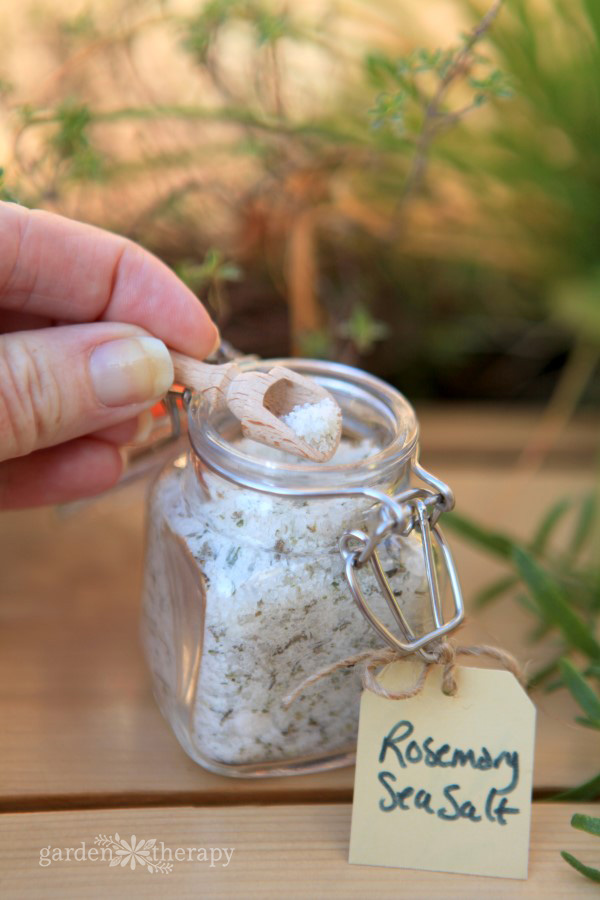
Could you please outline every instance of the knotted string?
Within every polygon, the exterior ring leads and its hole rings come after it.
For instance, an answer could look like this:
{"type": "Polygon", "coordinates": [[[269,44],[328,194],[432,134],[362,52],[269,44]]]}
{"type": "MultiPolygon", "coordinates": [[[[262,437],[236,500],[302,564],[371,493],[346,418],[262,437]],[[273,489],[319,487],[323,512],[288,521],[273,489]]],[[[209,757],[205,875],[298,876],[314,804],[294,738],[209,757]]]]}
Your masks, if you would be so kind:
{"type": "Polygon", "coordinates": [[[283,698],[282,705],[286,710],[310,686],[341,669],[350,668],[363,663],[362,684],[365,689],[385,698],[393,700],[407,699],[419,694],[423,689],[430,672],[435,665],[443,665],[442,688],[443,694],[454,695],[457,690],[455,672],[457,656],[484,656],[496,660],[522,684],[525,684],[522,669],[513,655],[501,649],[489,645],[471,646],[455,645],[451,642],[443,640],[432,644],[419,656],[418,652],[404,655],[391,648],[382,648],[364,651],[358,654],[344,658],[316,672],[302,681],[296,688],[283,698]],[[396,661],[409,659],[416,656],[423,661],[422,668],[413,685],[406,689],[396,692],[387,690],[378,679],[376,673],[381,667],[396,661]]]}

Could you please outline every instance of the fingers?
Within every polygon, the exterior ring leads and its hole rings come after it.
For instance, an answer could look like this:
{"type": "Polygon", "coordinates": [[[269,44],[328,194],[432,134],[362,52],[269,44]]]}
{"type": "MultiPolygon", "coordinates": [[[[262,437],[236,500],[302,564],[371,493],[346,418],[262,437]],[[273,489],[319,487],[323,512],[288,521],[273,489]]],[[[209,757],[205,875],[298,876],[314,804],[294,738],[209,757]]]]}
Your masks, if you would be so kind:
{"type": "Polygon", "coordinates": [[[91,436],[115,445],[116,446],[123,446],[134,441],[136,433],[138,429],[138,418],[133,418],[119,424],[94,432],[91,436]]]}
{"type": "Polygon", "coordinates": [[[132,326],[109,322],[44,329],[0,336],[0,460],[21,456],[117,425],[139,415],[167,391],[173,380],[173,368],[167,348],[161,341],[132,326]]]}
{"type": "Polygon", "coordinates": [[[93,438],[82,438],[57,447],[38,451],[25,458],[14,459],[0,463],[0,508],[11,509],[68,502],[99,493],[111,487],[118,481],[123,465],[119,450],[112,444],[93,438]]]}
{"type": "Polygon", "coordinates": [[[0,333],[6,333],[49,327],[55,324],[54,320],[47,316],[40,316],[24,313],[14,310],[1,309],[1,298],[0,300],[0,333]]]}
{"type": "Polygon", "coordinates": [[[0,306],[15,312],[44,316],[76,322],[91,322],[99,319],[138,325],[165,342],[168,346],[198,358],[203,358],[211,353],[218,341],[218,331],[201,303],[163,263],[137,245],[111,233],[49,213],[27,210],[14,204],[0,202],[0,306]]]}
{"type": "Polygon", "coordinates": [[[153,423],[152,413],[147,409],[137,417],[96,433],[90,437],[74,440],[60,446],[38,451],[24,458],[10,460],[0,463],[0,509],[16,508],[68,502],[101,492],[113,486],[119,479],[123,466],[122,457],[117,448],[125,444],[143,442],[149,436],[153,423]]]}
{"type": "Polygon", "coordinates": [[[150,410],[146,410],[140,414],[137,418],[130,419],[117,425],[106,428],[94,433],[92,436],[119,446],[143,443],[149,437],[153,427],[154,420],[150,410]]]}

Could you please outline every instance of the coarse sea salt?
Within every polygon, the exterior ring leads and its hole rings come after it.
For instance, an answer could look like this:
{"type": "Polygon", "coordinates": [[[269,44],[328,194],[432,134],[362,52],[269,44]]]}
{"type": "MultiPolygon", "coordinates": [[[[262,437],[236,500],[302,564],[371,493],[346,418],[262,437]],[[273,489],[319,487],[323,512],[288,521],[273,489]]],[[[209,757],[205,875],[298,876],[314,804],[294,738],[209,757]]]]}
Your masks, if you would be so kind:
{"type": "MultiPolygon", "coordinates": [[[[287,710],[281,700],[307,676],[351,654],[381,646],[381,640],[356,607],[344,578],[344,565],[338,549],[339,537],[349,528],[366,528],[371,501],[363,496],[296,499],[244,488],[204,469],[200,477],[187,459],[164,471],[154,488],[150,504],[144,594],[144,642],[159,704],[189,755],[207,767],[276,763],[300,757],[318,759],[351,748],[356,736],[361,685],[358,671],[346,667],[308,687],[287,710]]],[[[426,586],[422,549],[417,537],[391,537],[380,546],[380,557],[389,582],[411,626],[418,630],[423,626],[426,586]]],[[[380,450],[371,440],[354,441],[343,438],[331,464],[358,464],[380,450]]],[[[368,603],[391,628],[390,615],[373,576],[364,568],[359,578],[368,603]]],[[[243,438],[235,446],[241,453],[272,460],[293,459],[243,438]]]]}
{"type": "Polygon", "coordinates": [[[297,405],[287,414],[281,417],[282,421],[291,428],[298,437],[306,441],[312,448],[321,453],[329,453],[338,441],[341,433],[341,412],[337,404],[329,397],[325,397],[317,402],[297,405]]]}

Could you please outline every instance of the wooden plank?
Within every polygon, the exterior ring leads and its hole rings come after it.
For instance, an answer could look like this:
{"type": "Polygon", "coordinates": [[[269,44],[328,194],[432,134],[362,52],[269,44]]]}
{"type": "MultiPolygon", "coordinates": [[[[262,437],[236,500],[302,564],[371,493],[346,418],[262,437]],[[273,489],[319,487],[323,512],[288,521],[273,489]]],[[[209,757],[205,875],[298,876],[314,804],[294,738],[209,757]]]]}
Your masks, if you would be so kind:
{"type": "MultiPolygon", "coordinates": [[[[0,816],[0,890],[6,898],[103,898],[113,896],[133,898],[196,897],[317,898],[414,897],[437,898],[531,898],[598,897],[598,886],[580,876],[561,859],[559,850],[567,848],[585,862],[599,864],[598,839],[574,830],[568,825],[574,808],[568,805],[534,805],[529,880],[519,881],[351,865],[347,861],[350,818],[350,806],[343,804],[272,807],[247,806],[215,809],[191,808],[138,809],[11,815],[0,816]],[[185,860],[174,860],[171,873],[151,876],[141,867],[109,867],[107,860],[62,860],[43,867],[39,864],[41,848],[79,848],[79,855],[93,846],[96,835],[116,833],[128,841],[154,838],[173,851],[182,847],[185,860]],[[197,852],[189,854],[186,848],[206,848],[221,848],[234,849],[227,866],[197,861],[197,852]]],[[[598,815],[600,805],[586,805],[576,809],[598,815]]]]}
{"type": "MultiPolygon", "coordinates": [[[[206,773],[187,758],[155,708],[138,642],[139,588],[142,547],[143,491],[137,486],[82,507],[77,513],[60,518],[51,509],[7,514],[0,517],[0,622],[0,712],[4,726],[0,733],[0,803],[6,809],[84,808],[109,802],[116,805],[155,803],[224,803],[243,795],[250,801],[285,802],[301,795],[304,800],[348,800],[354,775],[350,769],[311,777],[238,782],[206,773]]],[[[491,479],[489,469],[457,469],[448,464],[435,470],[455,487],[461,508],[499,526],[513,526],[525,534],[542,509],[556,496],[586,487],[591,477],[586,472],[545,473],[534,480],[518,498],[517,506],[501,505],[511,483],[511,473],[497,471],[491,479]],[[499,500],[494,504],[489,502],[491,488],[499,500]]],[[[535,784],[543,792],[571,785],[595,774],[598,765],[597,735],[572,723],[573,709],[566,696],[541,697],[535,784]]],[[[523,636],[529,624],[519,608],[496,607],[476,617],[462,638],[496,643],[520,654],[524,647],[523,636]]],[[[468,548],[457,547],[457,557],[467,598],[494,573],[490,561],[468,548]]],[[[545,651],[537,649],[532,656],[541,662],[545,651]]]]}

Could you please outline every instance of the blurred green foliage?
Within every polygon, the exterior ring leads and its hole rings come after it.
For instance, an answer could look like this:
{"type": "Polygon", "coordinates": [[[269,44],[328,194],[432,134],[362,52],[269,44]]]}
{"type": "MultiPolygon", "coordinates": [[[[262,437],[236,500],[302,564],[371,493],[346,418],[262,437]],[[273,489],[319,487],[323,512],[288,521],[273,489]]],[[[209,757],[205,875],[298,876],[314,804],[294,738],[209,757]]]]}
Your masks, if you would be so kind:
{"type": "MultiPolygon", "coordinates": [[[[455,513],[444,518],[450,529],[505,564],[509,571],[481,591],[475,602],[479,607],[511,597],[528,611],[534,624],[530,637],[531,642],[545,641],[549,661],[529,676],[529,685],[553,690],[562,686],[569,691],[583,713],[575,721],[589,728],[600,730],[600,563],[595,551],[600,529],[600,518],[597,494],[591,493],[579,498],[562,498],[550,507],[530,541],[525,544],[508,534],[495,532],[455,513]]],[[[560,795],[560,799],[594,799],[600,795],[600,771],[594,779],[560,795]]]]}
{"type": "MultiPolygon", "coordinates": [[[[213,307],[226,335],[246,350],[265,351],[265,336],[283,353],[290,338],[296,350],[366,365],[400,385],[409,395],[540,399],[548,396],[571,352],[583,343],[595,353],[600,345],[598,164],[600,120],[600,20],[593,0],[562,0],[531,10],[524,0],[489,3],[458,0],[473,23],[462,35],[449,34],[442,47],[410,46],[405,36],[405,11],[382,0],[312,15],[273,0],[209,0],[183,16],[166,0],[149,0],[124,7],[116,20],[93,9],[67,17],[47,11],[39,26],[58,73],[39,97],[22,96],[8,71],[0,84],[0,112],[13,133],[13,151],[4,163],[9,193],[24,203],[69,212],[130,234],[166,259],[213,307]],[[140,64],[147,35],[158,32],[191,71],[184,93],[148,82],[140,64]],[[340,22],[355,19],[359,29],[364,12],[386,23],[386,45],[366,31],[362,42],[339,39],[340,22]],[[329,91],[300,80],[293,53],[309,53],[322,79],[333,73],[329,91]]],[[[586,389],[590,398],[599,393],[588,354],[586,371],[570,387],[572,406],[586,389]]]]}
{"type": "MultiPolygon", "coordinates": [[[[481,591],[476,601],[479,607],[511,597],[527,610],[535,623],[529,639],[536,643],[544,641],[549,651],[549,660],[543,667],[529,676],[529,686],[555,690],[561,686],[569,691],[582,713],[574,719],[579,724],[600,732],[600,561],[595,553],[600,527],[600,518],[597,494],[591,493],[579,498],[562,498],[551,506],[528,543],[524,544],[510,535],[493,531],[455,513],[448,514],[444,520],[453,531],[505,564],[509,571],[481,591]]],[[[595,777],[558,795],[555,799],[584,801],[600,798],[600,770],[595,777]]],[[[600,871],[583,863],[571,854],[563,850],[562,856],[573,868],[592,880],[600,881],[600,871]]],[[[600,820],[575,814],[572,821],[573,826],[600,836],[600,820]]]]}
{"type": "MultiPolygon", "coordinates": [[[[494,120],[485,149],[475,148],[470,161],[478,171],[482,193],[490,179],[510,187],[500,203],[487,207],[501,227],[510,227],[515,239],[535,249],[537,260],[535,278],[547,302],[549,318],[570,330],[576,340],[600,346],[600,296],[599,263],[600,205],[597,200],[600,183],[600,8],[594,0],[563,0],[534,7],[525,0],[511,0],[488,39],[499,66],[510,74],[518,100],[510,113],[494,120]]],[[[478,6],[469,1],[468,6],[475,15],[478,6]]]]}
{"type": "Polygon", "coordinates": [[[175,265],[175,271],[185,284],[199,296],[202,296],[215,317],[221,318],[226,310],[226,283],[236,282],[240,280],[242,276],[241,270],[235,263],[228,261],[219,249],[211,248],[207,252],[202,262],[198,263],[193,260],[182,260],[175,265]]]}
{"type": "MultiPolygon", "coordinates": [[[[572,816],[571,823],[572,827],[598,837],[600,837],[600,817],[594,817],[579,813],[572,816]]],[[[592,881],[600,883],[600,869],[592,866],[586,865],[571,854],[562,850],[561,855],[573,868],[592,881]]]]}

